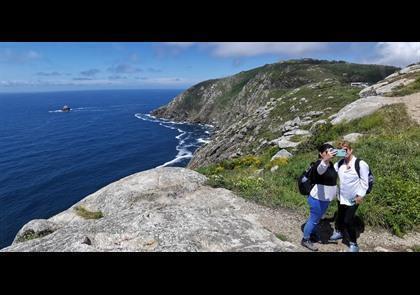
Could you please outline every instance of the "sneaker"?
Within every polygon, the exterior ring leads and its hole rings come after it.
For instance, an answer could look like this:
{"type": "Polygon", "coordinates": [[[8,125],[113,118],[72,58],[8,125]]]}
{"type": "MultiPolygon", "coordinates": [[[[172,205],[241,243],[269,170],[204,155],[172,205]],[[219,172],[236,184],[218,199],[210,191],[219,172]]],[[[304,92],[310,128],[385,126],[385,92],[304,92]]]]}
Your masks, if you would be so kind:
{"type": "Polygon", "coordinates": [[[301,244],[303,246],[311,250],[312,251],[318,251],[318,249],[310,240],[302,239],[301,244]]]}
{"type": "Polygon", "coordinates": [[[357,244],[352,242],[350,242],[349,251],[350,252],[359,252],[359,248],[357,244]]]}
{"type": "Polygon", "coordinates": [[[328,239],[334,241],[344,238],[343,237],[343,236],[341,232],[334,230],[334,231],[330,238],[328,239]]]}

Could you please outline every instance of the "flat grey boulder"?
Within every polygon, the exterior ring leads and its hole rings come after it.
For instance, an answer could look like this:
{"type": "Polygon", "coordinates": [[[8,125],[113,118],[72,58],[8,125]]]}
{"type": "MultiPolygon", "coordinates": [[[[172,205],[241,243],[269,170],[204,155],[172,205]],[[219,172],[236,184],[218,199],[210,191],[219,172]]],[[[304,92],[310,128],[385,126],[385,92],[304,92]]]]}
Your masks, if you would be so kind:
{"type": "Polygon", "coordinates": [[[292,154],[285,149],[283,149],[281,150],[274,155],[271,159],[271,161],[272,161],[278,158],[289,158],[293,156],[292,154]]]}
{"type": "Polygon", "coordinates": [[[282,137],[275,139],[271,141],[270,142],[271,145],[276,145],[281,149],[286,148],[295,147],[300,144],[297,142],[293,142],[288,139],[288,137],[282,137]]]}
{"type": "Polygon", "coordinates": [[[353,120],[359,118],[369,115],[373,113],[377,110],[386,105],[394,104],[402,101],[398,98],[377,96],[368,96],[370,97],[361,98],[349,104],[343,108],[336,114],[334,116],[331,122],[334,125],[345,122],[348,122],[353,120]]]}
{"type": "Polygon", "coordinates": [[[359,138],[363,136],[363,134],[359,133],[351,133],[349,134],[348,134],[344,136],[343,135],[343,140],[353,143],[355,143],[359,138]]]}
{"type": "Polygon", "coordinates": [[[47,220],[34,220],[24,226],[11,246],[5,248],[0,251],[74,252],[131,251],[166,251],[170,252],[199,251],[296,251],[297,247],[288,242],[283,242],[259,223],[255,215],[247,213],[243,209],[249,202],[224,189],[205,186],[206,177],[194,171],[185,168],[165,167],[152,169],[129,176],[113,183],[88,196],[65,211],[47,220]],[[87,219],[75,209],[81,207],[88,212],[102,212],[97,218],[87,219]]]}
{"type": "Polygon", "coordinates": [[[307,130],[295,129],[296,130],[292,130],[287,132],[283,134],[283,136],[300,135],[310,135],[311,133],[311,132],[307,130]]]}

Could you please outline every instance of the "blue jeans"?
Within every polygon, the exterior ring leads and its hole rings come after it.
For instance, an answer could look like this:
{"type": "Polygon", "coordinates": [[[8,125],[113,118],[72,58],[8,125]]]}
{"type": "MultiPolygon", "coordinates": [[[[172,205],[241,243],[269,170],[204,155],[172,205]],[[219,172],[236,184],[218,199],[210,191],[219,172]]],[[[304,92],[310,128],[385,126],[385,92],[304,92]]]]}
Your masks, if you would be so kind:
{"type": "Polygon", "coordinates": [[[308,196],[307,201],[310,207],[310,214],[309,218],[306,223],[304,229],[304,239],[309,239],[311,234],[316,232],[316,228],[320,220],[325,213],[328,208],[330,201],[321,201],[312,197],[313,196],[308,196]]]}

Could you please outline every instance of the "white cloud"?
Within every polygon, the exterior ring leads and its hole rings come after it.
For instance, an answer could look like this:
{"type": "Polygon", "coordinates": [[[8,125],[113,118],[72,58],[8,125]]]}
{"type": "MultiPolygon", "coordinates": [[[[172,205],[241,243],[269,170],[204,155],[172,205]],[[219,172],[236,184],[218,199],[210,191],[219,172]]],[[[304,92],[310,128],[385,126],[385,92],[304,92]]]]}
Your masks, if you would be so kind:
{"type": "Polygon", "coordinates": [[[98,69],[88,69],[90,70],[81,71],[80,74],[86,76],[90,77],[94,76],[100,72],[100,70],[98,69]]]}
{"type": "Polygon", "coordinates": [[[374,59],[374,63],[390,65],[404,67],[412,63],[420,62],[420,42],[381,42],[376,45],[377,57],[374,59]]]}
{"type": "Polygon", "coordinates": [[[171,56],[176,56],[182,52],[194,46],[200,50],[209,51],[214,57],[223,58],[235,58],[234,64],[238,65],[240,58],[250,57],[267,54],[283,55],[287,55],[291,57],[296,57],[304,55],[309,55],[323,51],[328,49],[328,43],[324,42],[166,42],[161,46],[155,46],[155,53],[158,57],[171,56]]]}
{"type": "Polygon", "coordinates": [[[215,57],[232,57],[237,58],[254,56],[266,54],[284,54],[292,56],[296,56],[304,54],[309,54],[325,50],[328,46],[328,43],[324,42],[207,42],[165,42],[164,44],[169,47],[177,49],[176,53],[196,45],[201,49],[208,49],[215,57]]]}
{"type": "Polygon", "coordinates": [[[219,43],[209,43],[209,45],[213,47],[212,54],[218,57],[233,57],[237,58],[242,57],[247,57],[268,54],[274,54],[279,55],[284,54],[294,56],[313,53],[325,50],[327,47],[328,43],[314,42],[223,42],[219,43]]]}
{"type": "Polygon", "coordinates": [[[114,67],[110,67],[109,66],[108,71],[119,74],[131,74],[136,73],[144,71],[143,70],[134,66],[130,64],[120,64],[114,67]]]}
{"type": "Polygon", "coordinates": [[[175,57],[182,53],[184,51],[193,46],[197,44],[196,42],[162,42],[164,43],[159,43],[154,46],[153,45],[153,50],[156,57],[158,58],[175,57]]]}
{"type": "Polygon", "coordinates": [[[4,48],[6,49],[0,49],[0,62],[22,63],[24,63],[41,59],[42,57],[39,53],[33,50],[30,50],[22,52],[18,52],[13,50],[9,48],[4,48]]]}

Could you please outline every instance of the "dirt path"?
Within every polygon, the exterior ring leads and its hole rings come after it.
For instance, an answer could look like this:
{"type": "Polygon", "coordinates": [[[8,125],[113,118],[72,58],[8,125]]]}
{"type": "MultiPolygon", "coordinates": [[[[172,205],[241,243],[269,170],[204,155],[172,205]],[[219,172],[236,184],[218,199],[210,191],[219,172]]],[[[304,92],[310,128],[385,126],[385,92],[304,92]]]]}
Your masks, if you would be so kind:
{"type": "Polygon", "coordinates": [[[420,124],[420,91],[419,93],[415,93],[410,95],[399,97],[398,98],[400,101],[405,103],[407,107],[409,115],[419,124],[420,124]]]}
{"type": "MultiPolygon", "coordinates": [[[[302,237],[301,225],[306,222],[307,216],[295,210],[283,208],[278,208],[274,209],[259,205],[252,202],[247,202],[248,207],[243,209],[249,214],[252,214],[266,229],[274,233],[284,239],[298,246],[301,251],[310,251],[300,245],[302,237]]],[[[411,251],[412,246],[420,245],[420,232],[412,232],[405,235],[404,238],[400,238],[384,230],[378,230],[366,227],[364,232],[359,237],[358,242],[361,252],[374,251],[387,251],[391,252],[396,251],[402,252],[411,251]]],[[[346,252],[348,247],[339,241],[337,244],[316,244],[321,252],[346,252]]]]}

